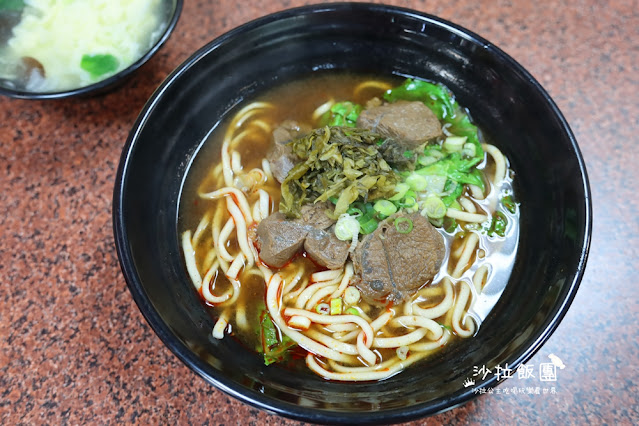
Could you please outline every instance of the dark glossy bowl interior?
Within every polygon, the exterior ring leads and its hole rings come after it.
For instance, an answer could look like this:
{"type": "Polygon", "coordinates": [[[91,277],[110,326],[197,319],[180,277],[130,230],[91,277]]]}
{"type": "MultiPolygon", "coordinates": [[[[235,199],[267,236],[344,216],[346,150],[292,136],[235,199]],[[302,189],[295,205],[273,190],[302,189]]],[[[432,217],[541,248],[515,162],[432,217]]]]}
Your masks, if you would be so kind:
{"type": "MultiPolygon", "coordinates": [[[[38,92],[30,91],[15,87],[11,81],[6,81],[0,78],[0,95],[4,95],[9,97],[23,99],[58,99],[76,96],[87,96],[103,94],[119,86],[154,55],[169,38],[178,21],[182,8],[183,0],[163,0],[162,21],[165,26],[164,30],[152,47],[137,60],[126,68],[108,78],[86,86],[61,91],[49,92],[38,92]]],[[[9,25],[15,25],[15,20],[11,19],[2,19],[0,22],[0,32],[5,38],[10,32],[9,25]]]]}
{"type": "MultiPolygon", "coordinates": [[[[350,423],[363,422],[387,423],[409,420],[453,407],[474,398],[474,390],[461,384],[473,374],[473,366],[506,364],[513,369],[530,358],[552,333],[570,305],[583,274],[591,233],[591,205],[586,171],[575,140],[565,120],[545,91],[521,66],[489,42],[457,26],[434,17],[403,9],[363,4],[340,4],[291,10],[257,20],[228,33],[199,50],[161,85],[142,111],[123,152],[114,193],[114,223],[116,243],[124,275],[137,304],[156,333],[182,361],[209,382],[244,402],[282,415],[310,421],[350,423]],[[277,366],[264,367],[260,357],[248,351],[230,337],[218,342],[209,336],[214,323],[201,304],[187,276],[178,245],[177,227],[178,203],[188,165],[209,132],[243,100],[272,86],[320,70],[331,69],[415,76],[445,83],[472,112],[474,119],[509,157],[516,173],[517,191],[522,206],[520,247],[511,279],[502,297],[477,334],[422,368],[410,369],[381,383],[329,383],[312,374],[291,374],[277,366]]],[[[491,374],[476,385],[496,386],[496,378],[491,374]]]]}

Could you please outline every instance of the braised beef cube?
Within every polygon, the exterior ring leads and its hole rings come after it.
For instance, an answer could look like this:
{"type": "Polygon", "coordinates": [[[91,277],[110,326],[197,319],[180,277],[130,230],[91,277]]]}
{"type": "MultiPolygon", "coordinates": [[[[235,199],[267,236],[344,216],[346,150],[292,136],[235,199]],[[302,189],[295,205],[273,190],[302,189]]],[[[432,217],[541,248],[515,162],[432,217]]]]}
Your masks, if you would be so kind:
{"type": "Polygon", "coordinates": [[[257,228],[257,241],[260,259],[269,266],[278,268],[283,266],[298,252],[302,249],[308,230],[300,221],[287,219],[283,213],[277,212],[261,221],[257,228]]]}
{"type": "Polygon", "coordinates": [[[425,142],[442,135],[441,125],[437,117],[426,105],[418,101],[399,101],[365,109],[359,116],[357,122],[358,127],[367,129],[396,140],[408,149],[413,149],[425,142]]]}
{"type": "Polygon", "coordinates": [[[388,301],[396,303],[406,300],[419,288],[432,280],[439,270],[445,255],[445,247],[443,238],[427,219],[418,213],[411,214],[399,213],[388,218],[380,223],[376,231],[365,236],[358,245],[352,257],[357,287],[366,299],[381,301],[388,301]],[[406,231],[412,222],[412,230],[406,231]]]}
{"type": "Polygon", "coordinates": [[[291,147],[286,144],[292,140],[301,137],[311,131],[310,127],[296,122],[292,120],[286,120],[272,131],[273,138],[271,146],[267,152],[266,157],[270,165],[272,174],[279,183],[283,182],[289,172],[300,160],[292,151],[291,147]]]}
{"type": "Polygon", "coordinates": [[[257,242],[260,259],[269,266],[278,268],[284,265],[303,248],[317,263],[330,269],[336,269],[343,266],[348,255],[349,244],[335,238],[333,226],[335,221],[327,216],[326,211],[332,207],[329,203],[307,204],[301,208],[302,217],[295,219],[289,219],[282,213],[278,212],[273,214],[261,221],[257,228],[257,242]]]}
{"type": "Polygon", "coordinates": [[[318,264],[331,269],[339,269],[344,265],[348,257],[349,252],[350,242],[339,240],[334,233],[334,226],[326,230],[320,230],[316,229],[311,231],[307,236],[304,244],[304,248],[309,256],[318,264]]]}
{"type": "Polygon", "coordinates": [[[301,207],[301,221],[315,229],[324,230],[328,228],[334,224],[336,221],[328,217],[327,211],[332,210],[332,205],[327,202],[321,202],[314,204],[307,204],[301,207]]]}

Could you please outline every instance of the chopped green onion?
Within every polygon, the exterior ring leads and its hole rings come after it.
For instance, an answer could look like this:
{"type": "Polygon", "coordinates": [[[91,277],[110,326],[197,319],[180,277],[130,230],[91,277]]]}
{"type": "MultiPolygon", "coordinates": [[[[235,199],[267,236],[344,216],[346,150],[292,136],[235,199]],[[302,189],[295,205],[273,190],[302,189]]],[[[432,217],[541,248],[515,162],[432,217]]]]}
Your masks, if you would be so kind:
{"type": "Polygon", "coordinates": [[[397,207],[391,202],[387,200],[378,200],[373,206],[374,210],[380,214],[381,215],[383,215],[387,217],[397,212],[397,207]]]}
{"type": "Polygon", "coordinates": [[[513,200],[512,195],[507,195],[501,199],[502,204],[510,213],[515,214],[516,212],[517,207],[517,203],[513,200]]]}
{"type": "Polygon", "coordinates": [[[413,228],[413,223],[411,219],[404,217],[399,217],[394,220],[394,225],[397,231],[398,232],[402,234],[407,234],[411,232],[413,228]]]}
{"type": "Polygon", "coordinates": [[[342,299],[340,298],[332,298],[330,301],[330,315],[340,315],[342,312],[342,299]]]}
{"type": "Polygon", "coordinates": [[[402,208],[410,208],[414,207],[417,203],[417,201],[415,197],[411,196],[407,196],[407,197],[397,203],[398,206],[402,208]]]}
{"type": "Polygon", "coordinates": [[[468,138],[465,136],[462,137],[458,136],[448,136],[445,140],[442,147],[449,152],[457,152],[461,151],[468,138]]]}
{"type": "Polygon", "coordinates": [[[428,218],[430,223],[435,227],[439,227],[437,228],[443,227],[444,223],[444,220],[442,219],[438,219],[428,218]]]}
{"type": "Polygon", "coordinates": [[[348,286],[345,291],[344,294],[344,302],[348,305],[353,305],[357,303],[360,299],[360,293],[358,289],[352,286],[348,286]]]}
{"type": "Polygon", "coordinates": [[[354,207],[350,207],[347,211],[347,214],[354,217],[359,217],[363,215],[363,211],[358,208],[354,207]]]}
{"type": "Polygon", "coordinates": [[[365,235],[369,234],[373,232],[377,229],[378,225],[378,221],[373,218],[370,219],[364,222],[360,222],[360,232],[365,235]]]}
{"type": "Polygon", "coordinates": [[[358,309],[354,307],[350,307],[344,312],[351,315],[355,315],[360,316],[360,313],[358,309]]]}
{"type": "Polygon", "coordinates": [[[413,173],[411,173],[406,179],[406,183],[415,191],[419,192],[423,191],[427,188],[428,184],[427,179],[423,176],[413,173]]]}
{"type": "Polygon", "coordinates": [[[406,194],[409,191],[410,187],[407,183],[398,183],[395,187],[396,194],[392,197],[391,196],[390,200],[393,201],[401,200],[406,194]]]}
{"type": "Polygon", "coordinates": [[[335,225],[335,229],[334,231],[336,236],[339,240],[344,241],[352,240],[357,237],[360,231],[360,224],[356,217],[346,214],[342,214],[338,219],[335,225]]]}
{"type": "Polygon", "coordinates": [[[460,203],[456,200],[452,202],[449,207],[450,208],[458,210],[462,210],[460,203]]]}
{"type": "Polygon", "coordinates": [[[482,224],[476,223],[467,223],[463,225],[463,228],[468,231],[478,231],[476,232],[486,231],[486,226],[482,226],[482,224]]]}
{"type": "Polygon", "coordinates": [[[315,311],[319,314],[326,315],[330,313],[330,308],[329,304],[325,303],[321,303],[316,306],[315,311]]]}
{"type": "Polygon", "coordinates": [[[456,229],[457,227],[457,223],[455,219],[453,218],[446,217],[445,219],[444,217],[443,223],[442,225],[445,231],[449,233],[453,233],[456,229]]]}
{"type": "Polygon", "coordinates": [[[371,233],[376,230],[378,225],[378,221],[375,217],[377,212],[373,209],[372,203],[366,203],[358,202],[353,205],[364,213],[362,216],[356,217],[360,225],[360,233],[365,235],[371,233]]]}
{"type": "Polygon", "coordinates": [[[475,157],[476,153],[476,146],[472,143],[465,143],[462,149],[461,153],[463,157],[467,157],[470,158],[475,157]]]}
{"type": "Polygon", "coordinates": [[[404,210],[407,213],[415,213],[419,211],[419,207],[418,203],[413,204],[415,205],[409,207],[405,207],[404,210]]]}
{"type": "Polygon", "coordinates": [[[494,236],[495,234],[504,238],[508,222],[506,216],[502,213],[498,211],[494,215],[492,219],[490,227],[487,233],[490,236],[494,236]]]}
{"type": "Polygon", "coordinates": [[[427,216],[433,219],[441,219],[445,216],[447,209],[445,203],[438,197],[433,195],[428,197],[425,201],[423,205],[422,215],[427,216]]]}

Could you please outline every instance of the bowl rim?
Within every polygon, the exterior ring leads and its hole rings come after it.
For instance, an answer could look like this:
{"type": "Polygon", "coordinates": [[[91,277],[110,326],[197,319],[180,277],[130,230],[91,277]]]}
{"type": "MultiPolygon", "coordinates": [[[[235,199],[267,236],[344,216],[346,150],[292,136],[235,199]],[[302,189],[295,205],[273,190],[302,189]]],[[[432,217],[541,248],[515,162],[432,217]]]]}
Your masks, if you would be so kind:
{"type": "MultiPolygon", "coordinates": [[[[284,10],[260,17],[243,24],[217,37],[200,48],[170,73],[149,99],[138,116],[123,148],[116,176],[113,198],[113,223],[116,248],[121,268],[127,284],[137,305],[151,327],[166,346],[187,366],[208,383],[239,401],[262,410],[296,420],[321,423],[342,424],[364,423],[381,424],[405,422],[444,412],[464,404],[479,395],[471,388],[438,403],[427,402],[407,407],[372,412],[338,412],[300,406],[279,400],[245,387],[225,378],[222,374],[212,374],[205,370],[205,363],[176,338],[153,307],[144,290],[134,265],[133,258],[128,246],[123,209],[125,183],[133,151],[140,134],[168,87],[202,58],[227,43],[240,33],[252,30],[276,21],[313,13],[351,11],[381,12],[414,18],[447,30],[473,43],[478,44],[526,78],[553,111],[570,142],[575,154],[584,194],[585,227],[583,240],[579,242],[580,246],[578,265],[571,282],[567,284],[566,296],[555,308],[537,339],[520,351],[512,365],[517,366],[533,357],[556,329],[566,314],[575,296],[583,276],[591,242],[592,226],[592,207],[590,186],[584,160],[574,135],[562,113],[547,92],[529,72],[508,54],[484,38],[461,26],[434,15],[403,7],[382,4],[351,2],[308,5],[284,10]]],[[[482,383],[483,388],[493,387],[502,381],[494,376],[482,383]]]]}
{"type": "Polygon", "coordinates": [[[0,86],[0,94],[14,99],[37,100],[62,99],[77,96],[83,96],[100,93],[105,90],[130,76],[150,59],[163,45],[169,38],[177,24],[182,10],[184,0],[175,0],[175,7],[170,19],[165,29],[159,38],[149,50],[137,60],[126,68],[111,76],[105,79],[89,85],[73,89],[50,92],[34,92],[25,90],[13,89],[0,86]]]}

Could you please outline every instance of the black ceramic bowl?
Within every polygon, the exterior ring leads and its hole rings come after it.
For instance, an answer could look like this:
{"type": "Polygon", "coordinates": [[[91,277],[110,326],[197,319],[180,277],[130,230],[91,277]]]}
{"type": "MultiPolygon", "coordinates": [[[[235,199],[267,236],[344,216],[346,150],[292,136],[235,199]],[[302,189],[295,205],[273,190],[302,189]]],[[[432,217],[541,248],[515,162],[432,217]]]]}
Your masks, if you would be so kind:
{"type": "MultiPolygon", "coordinates": [[[[182,9],[183,0],[162,0],[161,21],[164,29],[155,42],[140,58],[124,69],[105,79],[89,85],[60,91],[46,92],[30,91],[10,80],[0,78],[0,95],[22,99],[58,99],[76,96],[98,95],[109,91],[121,84],[153,56],[168,39],[176,25],[182,9]]],[[[20,21],[21,10],[12,10],[0,10],[0,49],[4,46],[11,35],[11,29],[20,21]]]]}
{"type": "Polygon", "coordinates": [[[473,366],[508,366],[513,369],[530,358],[555,330],[575,295],[584,270],[591,233],[591,203],[586,171],[576,142],[564,118],[543,88],[515,61],[486,40],[454,24],[411,10],[368,4],[332,4],[290,10],[253,21],[218,38],[194,54],[167,78],[142,110],[123,151],[115,187],[113,216],[117,248],[124,276],[138,306],[158,336],[187,365],[208,382],[243,402],[281,415],[308,421],[343,423],[387,423],[405,421],[439,412],[466,402],[475,396],[474,388],[498,385],[494,374],[466,389],[462,382],[473,375],[473,366]],[[509,157],[516,176],[518,198],[521,202],[521,233],[516,263],[505,292],[476,335],[451,349],[446,356],[430,363],[427,368],[413,368],[380,383],[330,383],[312,374],[291,374],[277,365],[265,367],[260,357],[229,337],[219,341],[209,337],[214,323],[202,305],[186,273],[179,247],[177,229],[178,204],[188,166],[211,129],[241,102],[274,85],[324,69],[415,76],[444,83],[473,114],[474,119],[509,157]]]}

